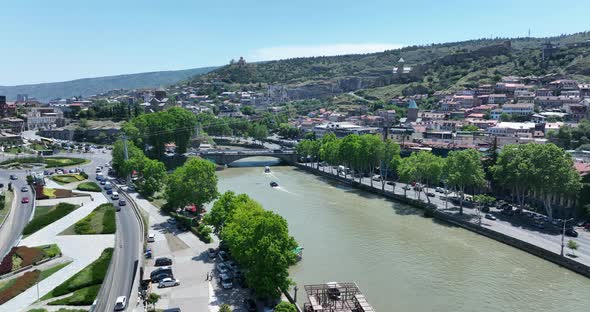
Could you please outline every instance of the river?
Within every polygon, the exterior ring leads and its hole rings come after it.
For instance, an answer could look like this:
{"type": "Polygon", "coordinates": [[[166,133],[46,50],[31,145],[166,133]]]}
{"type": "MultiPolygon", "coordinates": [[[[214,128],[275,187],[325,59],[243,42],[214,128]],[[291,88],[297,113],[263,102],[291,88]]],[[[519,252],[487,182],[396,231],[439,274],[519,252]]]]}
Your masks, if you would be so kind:
{"type": "Polygon", "coordinates": [[[341,282],[356,282],[376,310],[380,312],[411,311],[588,311],[590,307],[590,280],[582,276],[524,252],[466,230],[422,217],[420,211],[409,206],[366,193],[287,166],[273,166],[271,175],[264,173],[260,165],[273,162],[262,157],[235,162],[237,166],[218,172],[220,193],[229,190],[247,194],[259,202],[267,209],[278,213],[288,221],[290,232],[304,249],[302,260],[290,269],[290,275],[299,287],[298,300],[301,306],[306,301],[303,285],[336,281],[341,282]],[[269,188],[269,181],[279,182],[279,188],[269,188]]]}

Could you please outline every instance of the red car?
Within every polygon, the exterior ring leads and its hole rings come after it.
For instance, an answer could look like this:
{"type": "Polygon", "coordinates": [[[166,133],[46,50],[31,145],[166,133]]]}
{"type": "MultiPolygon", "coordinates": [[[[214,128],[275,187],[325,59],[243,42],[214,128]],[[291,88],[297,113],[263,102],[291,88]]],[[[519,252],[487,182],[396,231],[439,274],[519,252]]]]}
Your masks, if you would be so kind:
{"type": "Polygon", "coordinates": [[[21,201],[21,203],[29,203],[29,198],[27,197],[23,197],[21,201]]]}

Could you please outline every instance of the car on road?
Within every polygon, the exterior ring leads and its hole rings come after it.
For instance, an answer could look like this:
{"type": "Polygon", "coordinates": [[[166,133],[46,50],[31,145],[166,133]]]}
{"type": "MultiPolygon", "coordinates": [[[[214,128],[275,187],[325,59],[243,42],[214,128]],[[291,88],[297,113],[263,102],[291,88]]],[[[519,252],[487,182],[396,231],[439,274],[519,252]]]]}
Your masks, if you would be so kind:
{"type": "Polygon", "coordinates": [[[109,189],[105,192],[109,195],[111,195],[113,193],[112,189],[109,189]]]}
{"type": "Polygon", "coordinates": [[[105,185],[106,183],[106,179],[105,181],[104,179],[100,181],[100,185],[105,185]]]}
{"type": "Polygon", "coordinates": [[[114,308],[115,311],[121,311],[125,310],[127,302],[127,300],[126,296],[121,296],[116,299],[116,300],[114,308]]]}
{"type": "Polygon", "coordinates": [[[118,206],[126,206],[126,201],[122,199],[120,199],[118,203],[118,206]]]}
{"type": "Polygon", "coordinates": [[[216,266],[217,271],[221,274],[225,274],[229,272],[229,268],[223,263],[218,263],[216,266]]]}
{"type": "Polygon", "coordinates": [[[179,308],[169,308],[171,309],[166,309],[161,312],[181,312],[181,309],[179,308]]]}
{"type": "Polygon", "coordinates": [[[26,187],[22,187],[21,190],[21,192],[28,192],[28,188],[26,187]]]}
{"type": "Polygon", "coordinates": [[[220,282],[222,286],[222,288],[226,289],[230,289],[234,286],[233,285],[232,279],[230,275],[226,273],[222,273],[224,274],[220,274],[220,282]]]}
{"type": "Polygon", "coordinates": [[[217,257],[217,253],[218,253],[216,249],[212,248],[209,248],[208,251],[208,257],[211,258],[215,258],[217,257]]]}
{"type": "Polygon", "coordinates": [[[148,234],[147,242],[155,242],[155,234],[153,233],[149,233],[151,234],[148,234]]]}
{"type": "Polygon", "coordinates": [[[406,185],[402,188],[405,190],[409,190],[412,188],[408,185],[406,185]]]}
{"type": "Polygon", "coordinates": [[[566,228],[565,235],[567,236],[574,237],[578,237],[578,235],[579,235],[577,231],[576,231],[572,228],[568,228],[567,230],[566,228]]]}
{"type": "Polygon", "coordinates": [[[21,203],[29,203],[29,198],[27,197],[23,197],[21,201],[21,203]]]}
{"type": "Polygon", "coordinates": [[[168,266],[172,265],[172,259],[167,257],[160,257],[155,259],[155,264],[153,264],[157,267],[164,266],[168,266]]]}
{"type": "Polygon", "coordinates": [[[98,173],[102,171],[103,170],[99,167],[96,167],[96,171],[94,172],[98,173]]]}
{"type": "Polygon", "coordinates": [[[427,192],[426,195],[430,197],[435,197],[435,194],[431,192],[427,192]]]}
{"type": "Polygon", "coordinates": [[[486,214],[485,217],[487,219],[491,220],[495,220],[498,219],[494,216],[490,214],[486,214]]]}
{"type": "Polygon", "coordinates": [[[112,192],[111,197],[112,200],[117,200],[119,199],[119,195],[118,192],[112,192]]]}
{"type": "Polygon", "coordinates": [[[159,288],[172,287],[180,285],[180,283],[178,279],[170,278],[164,278],[159,282],[158,287],[159,288]]]}
{"type": "Polygon", "coordinates": [[[244,301],[243,301],[245,309],[249,312],[253,312],[257,311],[257,307],[256,302],[252,299],[244,299],[244,301]]]}
{"type": "Polygon", "coordinates": [[[16,175],[11,174],[10,176],[10,180],[17,180],[18,179],[16,175]]]}

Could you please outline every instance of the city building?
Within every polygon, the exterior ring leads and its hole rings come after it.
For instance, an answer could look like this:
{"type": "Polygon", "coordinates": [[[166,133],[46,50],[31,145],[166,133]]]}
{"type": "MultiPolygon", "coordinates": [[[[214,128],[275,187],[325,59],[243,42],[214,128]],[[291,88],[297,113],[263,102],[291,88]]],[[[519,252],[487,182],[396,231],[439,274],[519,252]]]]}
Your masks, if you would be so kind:
{"type": "Polygon", "coordinates": [[[61,127],[65,126],[66,122],[63,113],[60,109],[52,107],[32,107],[27,109],[27,129],[30,130],[45,129],[49,129],[57,127],[61,127]]]}
{"type": "Polygon", "coordinates": [[[528,116],[533,114],[534,112],[534,104],[530,103],[517,103],[515,104],[504,104],[501,109],[503,114],[507,114],[513,116],[528,116]]]}

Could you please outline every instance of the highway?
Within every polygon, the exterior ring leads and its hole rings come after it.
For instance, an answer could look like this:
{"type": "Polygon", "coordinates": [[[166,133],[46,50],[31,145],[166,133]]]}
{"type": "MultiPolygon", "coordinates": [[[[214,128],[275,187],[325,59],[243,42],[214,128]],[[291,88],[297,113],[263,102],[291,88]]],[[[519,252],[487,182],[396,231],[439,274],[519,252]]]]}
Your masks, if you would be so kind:
{"type": "Polygon", "coordinates": [[[0,172],[0,183],[4,184],[4,189],[8,189],[8,183],[12,183],[12,187],[14,191],[15,201],[12,212],[8,215],[6,220],[0,229],[0,255],[2,258],[9,252],[11,248],[17,244],[20,239],[23,230],[32,215],[33,209],[33,192],[27,184],[26,181],[26,170],[8,170],[2,169],[0,172]],[[29,203],[25,204],[21,203],[23,197],[29,197],[29,203]],[[10,181],[10,175],[15,174],[18,179],[10,181]],[[21,188],[26,186],[28,190],[27,192],[21,192],[21,188]]]}
{"type": "MultiPolygon", "coordinates": [[[[135,304],[135,298],[130,298],[134,282],[137,278],[135,272],[138,264],[141,245],[140,240],[140,226],[129,202],[116,215],[117,228],[115,249],[109,270],[101,288],[94,311],[109,311],[113,309],[117,296],[127,296],[129,304],[135,304]]],[[[25,193],[21,192],[20,188],[26,185],[26,178],[27,170],[0,170],[0,183],[4,183],[6,188],[8,183],[13,182],[17,203],[16,209],[9,215],[7,221],[0,230],[0,251],[2,255],[6,254],[12,246],[16,245],[20,239],[22,231],[29,220],[33,211],[32,203],[26,204],[20,204],[22,197],[27,196],[32,200],[33,195],[30,189],[25,193]],[[12,173],[18,175],[18,180],[12,182],[9,178],[12,173]]],[[[89,176],[89,181],[96,181],[96,166],[103,166],[111,160],[110,151],[94,150],[90,153],[63,153],[55,156],[86,158],[92,161],[88,164],[76,166],[82,168],[89,176]]],[[[45,170],[41,167],[31,169],[35,172],[45,170]]],[[[110,196],[103,191],[104,195],[110,200],[110,196]]],[[[113,201],[116,206],[118,201],[113,201]]]]}

